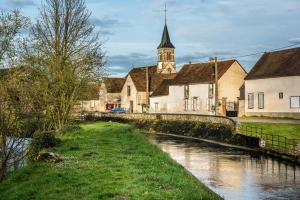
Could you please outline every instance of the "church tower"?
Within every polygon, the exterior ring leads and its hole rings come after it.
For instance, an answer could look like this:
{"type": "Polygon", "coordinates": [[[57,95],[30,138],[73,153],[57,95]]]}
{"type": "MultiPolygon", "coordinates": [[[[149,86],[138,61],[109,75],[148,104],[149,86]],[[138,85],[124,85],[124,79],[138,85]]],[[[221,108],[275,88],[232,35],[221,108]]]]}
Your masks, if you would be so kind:
{"type": "Polygon", "coordinates": [[[162,37],[161,42],[157,49],[158,49],[158,68],[157,66],[158,73],[162,73],[167,74],[176,73],[176,66],[174,56],[174,52],[175,48],[173,44],[171,43],[168,31],[166,20],[166,12],[167,10],[165,8],[165,23],[162,37]]]}

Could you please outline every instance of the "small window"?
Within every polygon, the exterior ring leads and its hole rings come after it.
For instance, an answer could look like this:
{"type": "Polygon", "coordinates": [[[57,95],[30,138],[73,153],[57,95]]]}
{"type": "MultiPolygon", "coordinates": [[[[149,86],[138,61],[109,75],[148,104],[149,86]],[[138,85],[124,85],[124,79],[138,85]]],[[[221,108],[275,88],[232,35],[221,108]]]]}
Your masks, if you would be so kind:
{"type": "Polygon", "coordinates": [[[249,93],[248,96],[248,109],[253,109],[254,107],[254,94],[253,93],[249,93]]]}
{"type": "Polygon", "coordinates": [[[279,95],[279,99],[283,99],[283,92],[280,92],[279,95]]]}
{"type": "Polygon", "coordinates": [[[189,98],[189,85],[185,85],[184,88],[184,96],[185,98],[189,98]]]}
{"type": "Polygon", "coordinates": [[[188,111],[189,109],[188,103],[190,102],[188,102],[189,100],[190,99],[185,99],[185,111],[188,111]]]}
{"type": "Polygon", "coordinates": [[[264,109],[264,94],[265,93],[261,92],[259,93],[258,94],[258,108],[260,109],[264,109]]]}
{"type": "Polygon", "coordinates": [[[197,97],[193,97],[193,111],[197,110],[198,106],[198,98],[197,97]]]}
{"type": "Polygon", "coordinates": [[[209,97],[211,100],[214,96],[214,84],[209,84],[209,97]]]}
{"type": "Polygon", "coordinates": [[[127,86],[127,96],[130,96],[131,94],[131,90],[130,86],[127,86]]]}
{"type": "Polygon", "coordinates": [[[293,96],[291,97],[290,98],[290,108],[300,108],[300,96],[293,96]]]}
{"type": "Polygon", "coordinates": [[[156,103],[155,104],[155,111],[158,111],[158,105],[160,104],[156,103]]]}

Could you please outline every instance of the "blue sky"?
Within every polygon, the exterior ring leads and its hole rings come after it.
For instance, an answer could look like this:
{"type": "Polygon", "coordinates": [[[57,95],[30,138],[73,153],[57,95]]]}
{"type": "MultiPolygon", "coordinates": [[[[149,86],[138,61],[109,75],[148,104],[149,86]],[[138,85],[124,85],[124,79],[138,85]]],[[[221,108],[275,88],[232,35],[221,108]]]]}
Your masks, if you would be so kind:
{"type": "MultiPolygon", "coordinates": [[[[114,76],[123,76],[133,67],[156,64],[156,50],[161,38],[164,22],[164,4],[166,1],[168,9],[168,27],[172,42],[176,46],[175,57],[178,68],[190,61],[194,63],[207,61],[209,57],[214,56],[224,58],[256,52],[264,51],[300,42],[300,0],[166,0],[86,0],[88,9],[92,11],[92,21],[102,35],[101,39],[104,43],[108,64],[108,73],[114,76]]],[[[20,8],[23,14],[34,20],[38,14],[38,9],[41,5],[42,0],[0,0],[0,9],[20,8]]],[[[248,71],[252,67],[260,56],[258,55],[238,59],[248,71]]]]}

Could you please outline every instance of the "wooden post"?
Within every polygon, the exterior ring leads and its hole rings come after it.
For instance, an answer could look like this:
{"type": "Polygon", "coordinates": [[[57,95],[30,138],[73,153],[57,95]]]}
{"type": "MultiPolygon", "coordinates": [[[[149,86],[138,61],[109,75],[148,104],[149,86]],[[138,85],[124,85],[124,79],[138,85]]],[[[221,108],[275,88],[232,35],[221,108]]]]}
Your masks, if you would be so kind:
{"type": "Polygon", "coordinates": [[[217,57],[215,57],[215,65],[214,69],[215,77],[215,115],[217,115],[218,107],[218,70],[217,57]]]}

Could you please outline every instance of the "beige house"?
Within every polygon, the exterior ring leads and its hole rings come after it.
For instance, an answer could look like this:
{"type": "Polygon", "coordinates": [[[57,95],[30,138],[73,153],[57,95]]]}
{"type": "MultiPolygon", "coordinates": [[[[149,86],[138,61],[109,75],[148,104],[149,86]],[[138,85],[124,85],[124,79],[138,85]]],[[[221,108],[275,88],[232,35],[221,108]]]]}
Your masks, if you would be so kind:
{"type": "Polygon", "coordinates": [[[157,49],[157,53],[158,61],[157,65],[149,66],[134,68],[127,74],[126,80],[121,92],[121,107],[125,109],[128,112],[133,113],[137,113],[148,112],[149,108],[149,97],[157,88],[161,83],[165,80],[173,79],[176,74],[176,66],[174,56],[174,52],[175,48],[171,42],[168,31],[167,25],[165,24],[161,42],[157,49]]]}
{"type": "Polygon", "coordinates": [[[78,106],[77,106],[81,111],[90,112],[105,112],[117,107],[120,107],[121,103],[121,91],[125,81],[125,78],[111,78],[105,77],[107,78],[103,78],[102,82],[99,87],[99,85],[94,85],[90,86],[92,87],[91,94],[87,96],[89,97],[83,98],[87,100],[84,100],[80,101],[78,106]]]}
{"type": "MultiPolygon", "coordinates": [[[[215,88],[215,62],[206,62],[208,63],[190,64],[184,65],[173,80],[164,80],[158,87],[158,89],[153,92],[150,98],[150,112],[155,113],[165,112],[170,113],[182,113],[215,114],[215,95],[216,97],[215,88]]],[[[240,89],[244,83],[244,79],[247,73],[237,60],[227,60],[225,61],[220,61],[217,63],[218,75],[218,93],[217,93],[219,104],[217,110],[218,114],[225,115],[227,111],[237,111],[237,103],[240,96],[240,89]]]]}
{"type": "Polygon", "coordinates": [[[283,117],[300,118],[300,48],[294,48],[278,51],[265,53],[255,65],[245,79],[245,115],[251,116],[253,115],[262,116],[283,117]]]}

